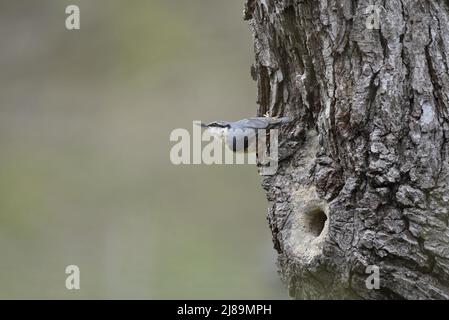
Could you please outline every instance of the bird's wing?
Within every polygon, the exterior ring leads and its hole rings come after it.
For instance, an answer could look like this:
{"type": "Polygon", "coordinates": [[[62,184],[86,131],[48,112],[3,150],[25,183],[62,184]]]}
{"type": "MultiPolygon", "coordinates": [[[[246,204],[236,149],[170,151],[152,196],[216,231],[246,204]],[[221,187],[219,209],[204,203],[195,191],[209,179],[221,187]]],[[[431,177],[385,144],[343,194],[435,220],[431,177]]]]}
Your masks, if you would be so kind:
{"type": "Polygon", "coordinates": [[[291,119],[287,117],[281,118],[258,117],[253,117],[255,118],[244,119],[237,122],[237,123],[243,127],[257,129],[269,129],[275,127],[284,123],[287,123],[291,121],[291,119]]]}
{"type": "Polygon", "coordinates": [[[237,122],[236,125],[237,123],[239,127],[247,128],[260,129],[264,129],[268,127],[269,123],[268,118],[260,117],[256,117],[258,118],[253,118],[243,119],[237,122]]]}

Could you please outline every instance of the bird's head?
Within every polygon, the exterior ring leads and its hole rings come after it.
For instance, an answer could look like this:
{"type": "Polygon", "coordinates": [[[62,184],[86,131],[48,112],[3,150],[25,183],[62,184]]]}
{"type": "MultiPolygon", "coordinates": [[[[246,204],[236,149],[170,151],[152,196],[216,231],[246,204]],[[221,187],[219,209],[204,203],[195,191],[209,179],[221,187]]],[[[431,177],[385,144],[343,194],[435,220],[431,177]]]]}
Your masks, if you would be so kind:
{"type": "Polygon", "coordinates": [[[208,124],[201,123],[201,127],[206,128],[209,132],[212,135],[217,137],[218,138],[223,139],[225,138],[228,131],[231,126],[229,122],[225,121],[215,121],[208,124]]]}

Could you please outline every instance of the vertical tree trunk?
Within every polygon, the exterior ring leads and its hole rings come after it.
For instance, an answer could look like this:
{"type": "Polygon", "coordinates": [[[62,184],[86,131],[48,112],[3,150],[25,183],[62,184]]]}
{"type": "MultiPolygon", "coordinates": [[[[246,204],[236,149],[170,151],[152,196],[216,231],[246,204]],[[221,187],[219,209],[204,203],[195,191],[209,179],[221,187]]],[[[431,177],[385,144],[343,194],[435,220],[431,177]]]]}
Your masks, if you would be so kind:
{"type": "Polygon", "coordinates": [[[253,30],[256,60],[251,72],[258,85],[259,116],[267,112],[272,116],[289,115],[298,119],[281,133],[279,170],[276,175],[262,178],[270,205],[268,216],[282,278],[288,285],[292,298],[364,298],[449,299],[449,122],[449,1],[427,0],[283,0],[247,0],[244,16],[253,30]],[[367,270],[368,265],[378,266],[380,273],[380,290],[366,288],[367,270]],[[375,20],[377,13],[380,18],[378,29],[375,20]]]}

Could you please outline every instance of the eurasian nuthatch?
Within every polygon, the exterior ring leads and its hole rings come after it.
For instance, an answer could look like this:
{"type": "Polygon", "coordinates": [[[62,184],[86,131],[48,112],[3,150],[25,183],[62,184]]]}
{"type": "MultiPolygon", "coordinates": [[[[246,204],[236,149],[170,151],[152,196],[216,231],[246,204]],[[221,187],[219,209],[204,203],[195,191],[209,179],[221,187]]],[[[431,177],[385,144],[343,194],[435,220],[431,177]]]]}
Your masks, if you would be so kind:
{"type": "Polygon", "coordinates": [[[243,119],[235,122],[221,121],[216,121],[206,124],[201,124],[202,127],[207,128],[210,134],[220,139],[234,152],[251,152],[260,151],[260,145],[264,145],[267,131],[277,128],[283,124],[291,122],[293,118],[287,117],[276,118],[270,117],[255,117],[253,118],[243,119]],[[261,131],[265,134],[260,134],[261,131]]]}

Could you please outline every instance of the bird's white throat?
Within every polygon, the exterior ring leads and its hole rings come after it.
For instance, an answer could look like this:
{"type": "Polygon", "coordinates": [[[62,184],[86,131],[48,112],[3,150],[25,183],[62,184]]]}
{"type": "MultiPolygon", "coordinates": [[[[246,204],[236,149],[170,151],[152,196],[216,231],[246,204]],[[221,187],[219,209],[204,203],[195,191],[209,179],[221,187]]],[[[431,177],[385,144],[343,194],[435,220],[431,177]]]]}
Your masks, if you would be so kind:
{"type": "Polygon", "coordinates": [[[209,133],[213,136],[217,137],[219,139],[224,140],[226,137],[228,132],[228,128],[221,128],[215,127],[212,127],[208,128],[209,133]]]}

